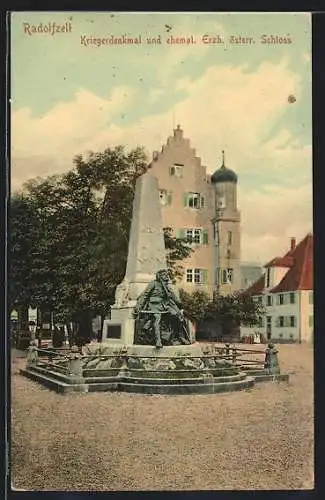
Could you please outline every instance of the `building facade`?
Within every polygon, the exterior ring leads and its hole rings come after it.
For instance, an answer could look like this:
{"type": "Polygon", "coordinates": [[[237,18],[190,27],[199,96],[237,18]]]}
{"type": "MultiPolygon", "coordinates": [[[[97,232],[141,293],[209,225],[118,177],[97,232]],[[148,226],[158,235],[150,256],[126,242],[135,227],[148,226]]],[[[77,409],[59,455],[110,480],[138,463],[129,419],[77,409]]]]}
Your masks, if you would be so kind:
{"type": "Polygon", "coordinates": [[[149,166],[149,170],[158,180],[164,227],[172,228],[175,236],[182,237],[190,237],[194,251],[189,258],[182,262],[184,269],[184,276],[176,285],[190,292],[196,289],[203,289],[211,295],[215,291],[221,294],[226,295],[241,288],[240,250],[240,215],[237,205],[237,175],[225,166],[224,152],[222,155],[222,164],[212,176],[207,174],[206,168],[201,162],[201,158],[196,155],[195,149],[191,147],[189,139],[184,138],[183,130],[178,125],[173,134],[162,147],[160,152],[154,151],[152,160],[149,166]]]}
{"type": "Polygon", "coordinates": [[[313,238],[312,234],[308,234],[297,246],[295,239],[291,239],[290,250],[282,257],[276,257],[266,264],[264,273],[247,291],[252,294],[254,300],[262,302],[265,307],[265,315],[261,316],[259,326],[253,328],[241,327],[241,337],[258,333],[265,339],[277,342],[312,342],[314,333],[313,318],[313,238]]]}

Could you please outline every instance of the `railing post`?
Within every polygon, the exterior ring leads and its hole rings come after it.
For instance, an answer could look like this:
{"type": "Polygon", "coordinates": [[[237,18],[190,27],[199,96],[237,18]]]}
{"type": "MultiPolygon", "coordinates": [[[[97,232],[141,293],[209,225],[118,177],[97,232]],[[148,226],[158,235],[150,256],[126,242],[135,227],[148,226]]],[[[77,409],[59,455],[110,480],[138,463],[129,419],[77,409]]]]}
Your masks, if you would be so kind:
{"type": "Polygon", "coordinates": [[[68,374],[69,378],[77,382],[81,382],[83,378],[82,359],[82,355],[80,354],[78,346],[74,345],[73,345],[71,349],[71,351],[69,355],[68,374]]]}
{"type": "Polygon", "coordinates": [[[229,359],[230,355],[230,345],[231,344],[227,343],[225,345],[225,354],[227,359],[229,359]]]}
{"type": "Polygon", "coordinates": [[[38,351],[37,344],[36,340],[32,340],[28,348],[27,355],[27,363],[26,361],[27,367],[28,367],[37,363],[38,359],[38,351]]]}
{"type": "Polygon", "coordinates": [[[269,374],[279,374],[280,372],[279,364],[278,359],[278,351],[274,345],[275,344],[269,343],[267,348],[265,351],[265,359],[264,368],[268,370],[269,374]]]}
{"type": "Polygon", "coordinates": [[[232,361],[235,365],[237,357],[237,352],[236,347],[233,347],[232,350],[232,361]]]}

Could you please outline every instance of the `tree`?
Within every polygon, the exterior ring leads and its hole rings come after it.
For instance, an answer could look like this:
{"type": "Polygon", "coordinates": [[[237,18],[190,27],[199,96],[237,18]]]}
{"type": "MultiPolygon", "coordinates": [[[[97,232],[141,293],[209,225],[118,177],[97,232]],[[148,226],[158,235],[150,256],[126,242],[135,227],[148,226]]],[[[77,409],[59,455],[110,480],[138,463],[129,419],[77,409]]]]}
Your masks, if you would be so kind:
{"type": "Polygon", "coordinates": [[[215,295],[207,309],[205,319],[209,322],[214,322],[216,331],[219,331],[223,337],[231,336],[238,336],[240,329],[240,325],[247,326],[253,326],[258,324],[260,318],[265,312],[263,304],[254,300],[253,297],[245,292],[238,291],[226,296],[215,295]]]}
{"type": "Polygon", "coordinates": [[[9,218],[10,222],[9,227],[10,240],[11,244],[9,262],[9,295],[8,299],[9,305],[9,311],[15,308],[18,310],[18,322],[20,330],[28,330],[28,308],[32,301],[34,289],[32,276],[34,267],[34,258],[35,246],[39,238],[39,227],[37,218],[35,212],[28,199],[22,195],[16,194],[11,199],[9,218]]]}
{"type": "MultiPolygon", "coordinates": [[[[53,311],[57,320],[76,323],[80,336],[87,340],[91,334],[91,318],[98,313],[104,317],[114,300],[115,287],[123,280],[126,266],[134,189],[137,177],[146,171],[147,161],[141,147],[126,153],[123,147],[119,146],[100,153],[88,153],[87,157],[77,156],[74,160],[74,168],[63,175],[31,180],[24,185],[22,193],[12,200],[12,223],[15,229],[11,235],[11,245],[13,256],[13,263],[10,280],[13,284],[11,295],[15,303],[34,304],[44,310],[49,309],[53,311]],[[19,251],[19,244],[28,251],[19,251]],[[23,211],[27,216],[21,217],[23,211]]],[[[186,258],[192,251],[185,241],[173,237],[171,227],[164,232],[169,265],[174,280],[181,273],[180,268],[177,264],[178,260],[186,258]]]]}
{"type": "Polygon", "coordinates": [[[265,312],[264,306],[261,302],[257,301],[248,293],[240,291],[237,291],[232,294],[225,296],[215,295],[213,301],[212,301],[208,311],[208,315],[220,316],[226,322],[231,320],[239,325],[248,326],[253,326],[258,324],[260,318],[265,312]]]}
{"type": "Polygon", "coordinates": [[[183,276],[183,267],[180,262],[189,257],[194,250],[188,245],[192,242],[187,238],[179,238],[173,236],[173,228],[167,226],[164,230],[164,235],[165,247],[167,251],[166,259],[167,261],[167,265],[171,279],[174,284],[183,276]]]}
{"type": "Polygon", "coordinates": [[[180,291],[180,297],[185,316],[188,318],[197,326],[199,322],[203,320],[205,317],[211,302],[211,298],[207,292],[200,290],[194,290],[191,294],[182,289],[180,291]]]}

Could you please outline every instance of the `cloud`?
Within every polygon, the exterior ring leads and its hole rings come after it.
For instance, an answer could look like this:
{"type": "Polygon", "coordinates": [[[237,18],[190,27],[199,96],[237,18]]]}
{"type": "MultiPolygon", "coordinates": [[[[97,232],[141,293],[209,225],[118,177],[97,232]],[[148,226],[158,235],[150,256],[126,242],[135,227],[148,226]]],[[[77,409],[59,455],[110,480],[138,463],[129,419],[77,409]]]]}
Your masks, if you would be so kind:
{"type": "MultiPolygon", "coordinates": [[[[117,114],[128,113],[139,98],[135,89],[124,87],[113,89],[107,99],[100,98],[84,89],[80,89],[72,102],[59,103],[43,117],[35,118],[28,109],[21,109],[12,115],[12,188],[17,188],[24,181],[36,175],[47,175],[64,171],[71,167],[71,159],[76,154],[124,143],[128,148],[144,144],[149,155],[164,144],[172,132],[174,117],[182,126],[185,133],[210,173],[220,166],[221,149],[226,149],[226,164],[239,174],[239,197],[243,231],[242,252],[243,260],[265,260],[280,252],[283,244],[289,236],[303,237],[311,228],[311,146],[302,143],[286,123],[285,118],[291,111],[287,99],[288,94],[294,94],[298,99],[302,94],[302,83],[299,76],[288,68],[288,60],[284,59],[278,63],[263,62],[255,71],[249,71],[246,65],[217,65],[209,67],[204,74],[195,79],[184,78],[171,82],[169,88],[170,96],[178,100],[175,105],[164,111],[145,115],[146,103],[143,103],[143,115],[134,124],[121,126],[113,119],[117,114]],[[242,184],[246,187],[243,193],[242,184]]],[[[162,88],[152,89],[148,97],[151,101],[158,98],[162,88]]]]}
{"type": "Polygon", "coordinates": [[[266,190],[260,191],[256,190],[247,192],[239,188],[238,201],[241,210],[242,226],[242,254],[250,256],[251,260],[256,260],[264,264],[273,257],[283,255],[289,248],[290,237],[296,237],[299,242],[312,228],[312,192],[311,185],[306,184],[296,188],[286,188],[276,185],[270,185],[266,190]]]}

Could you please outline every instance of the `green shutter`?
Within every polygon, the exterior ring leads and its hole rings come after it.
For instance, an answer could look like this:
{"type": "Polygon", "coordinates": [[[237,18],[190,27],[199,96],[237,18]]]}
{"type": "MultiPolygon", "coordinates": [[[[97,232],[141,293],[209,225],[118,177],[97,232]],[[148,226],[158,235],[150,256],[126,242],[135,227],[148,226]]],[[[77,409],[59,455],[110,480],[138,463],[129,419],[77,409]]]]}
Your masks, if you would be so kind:
{"type": "Polygon", "coordinates": [[[200,196],[200,208],[204,208],[205,204],[205,198],[202,196],[200,196]]]}
{"type": "Polygon", "coordinates": [[[167,194],[167,204],[170,205],[172,204],[172,192],[169,191],[167,194]]]}
{"type": "Polygon", "coordinates": [[[203,284],[207,284],[208,282],[208,273],[207,269],[203,269],[202,272],[202,274],[203,284]]]}
{"type": "Polygon", "coordinates": [[[184,207],[187,207],[188,205],[188,195],[187,193],[183,195],[183,201],[184,207]]]}
{"type": "Polygon", "coordinates": [[[208,230],[203,230],[203,244],[208,244],[208,230]]]}
{"type": "Polygon", "coordinates": [[[181,228],[182,229],[178,229],[177,234],[178,232],[178,238],[184,238],[186,237],[186,233],[185,229],[181,228]]]}

